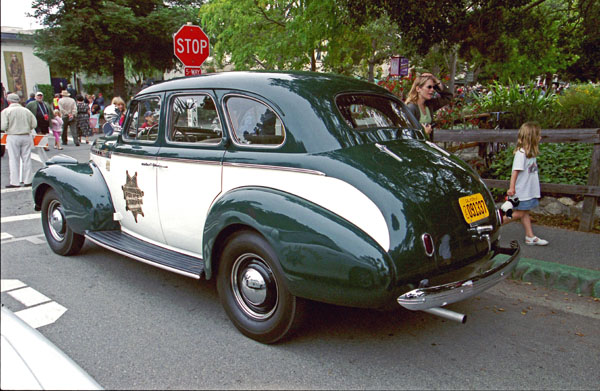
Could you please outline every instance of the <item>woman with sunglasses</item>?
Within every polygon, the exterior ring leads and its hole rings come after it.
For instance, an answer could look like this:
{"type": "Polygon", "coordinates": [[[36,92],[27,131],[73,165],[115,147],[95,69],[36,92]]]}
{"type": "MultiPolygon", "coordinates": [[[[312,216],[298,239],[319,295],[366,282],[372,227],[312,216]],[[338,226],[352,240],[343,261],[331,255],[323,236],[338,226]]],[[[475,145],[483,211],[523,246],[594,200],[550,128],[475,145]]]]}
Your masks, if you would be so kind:
{"type": "Polygon", "coordinates": [[[433,130],[433,119],[435,111],[449,103],[453,95],[447,91],[437,78],[432,73],[423,73],[415,79],[412,86],[405,103],[406,103],[409,110],[422,125],[428,138],[431,138],[431,134],[433,130]]]}

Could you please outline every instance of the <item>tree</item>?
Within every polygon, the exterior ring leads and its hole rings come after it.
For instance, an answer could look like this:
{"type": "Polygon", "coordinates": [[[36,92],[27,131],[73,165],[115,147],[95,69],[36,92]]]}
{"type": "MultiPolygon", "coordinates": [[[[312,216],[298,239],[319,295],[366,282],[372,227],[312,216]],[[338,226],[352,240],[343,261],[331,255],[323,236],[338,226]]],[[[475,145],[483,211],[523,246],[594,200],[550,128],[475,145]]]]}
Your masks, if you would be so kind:
{"type": "Polygon", "coordinates": [[[586,77],[596,77],[600,55],[598,50],[591,49],[600,44],[597,21],[600,16],[600,3],[595,0],[508,0],[500,2],[493,0],[444,0],[433,2],[425,2],[418,0],[406,0],[402,2],[394,2],[386,0],[340,0],[358,25],[363,25],[375,16],[387,13],[397,25],[402,39],[412,55],[423,56],[433,48],[451,58],[456,55],[462,60],[472,64],[477,73],[505,81],[510,78],[523,80],[544,73],[550,74],[565,70],[575,61],[582,65],[579,69],[575,65],[570,68],[575,74],[587,72],[586,77]]]}
{"type": "Polygon", "coordinates": [[[227,58],[238,69],[260,68],[265,69],[303,69],[308,63],[314,71],[316,67],[315,55],[322,47],[324,41],[331,35],[330,31],[335,28],[336,19],[335,0],[306,0],[288,1],[266,0],[214,0],[200,8],[199,14],[203,28],[210,35],[213,42],[213,53],[218,62],[222,62],[227,58]]]}
{"type": "Polygon", "coordinates": [[[89,74],[112,75],[114,84],[114,96],[126,96],[125,83],[125,59],[127,58],[134,70],[156,70],[165,71],[172,68],[175,63],[172,45],[172,35],[185,22],[194,21],[198,2],[186,1],[136,0],[33,0],[34,15],[46,28],[35,32],[35,54],[50,65],[69,73],[83,71],[89,74]]]}
{"type": "Polygon", "coordinates": [[[293,0],[289,1],[267,0],[213,0],[201,8],[199,13],[203,26],[214,42],[213,52],[218,61],[223,61],[227,58],[238,69],[304,69],[308,67],[312,70],[316,70],[317,55],[322,60],[324,69],[347,75],[355,74],[361,63],[365,65],[367,78],[372,81],[374,77],[374,68],[397,52],[400,42],[397,30],[385,15],[372,20],[357,29],[349,23],[347,13],[339,4],[338,0],[293,0]]]}
{"type": "Polygon", "coordinates": [[[578,0],[574,5],[577,11],[577,18],[573,23],[573,28],[565,30],[561,37],[561,41],[564,45],[572,48],[574,53],[578,53],[579,59],[567,69],[567,73],[575,79],[600,81],[600,49],[600,30],[597,25],[600,18],[600,3],[596,0],[578,0]]]}

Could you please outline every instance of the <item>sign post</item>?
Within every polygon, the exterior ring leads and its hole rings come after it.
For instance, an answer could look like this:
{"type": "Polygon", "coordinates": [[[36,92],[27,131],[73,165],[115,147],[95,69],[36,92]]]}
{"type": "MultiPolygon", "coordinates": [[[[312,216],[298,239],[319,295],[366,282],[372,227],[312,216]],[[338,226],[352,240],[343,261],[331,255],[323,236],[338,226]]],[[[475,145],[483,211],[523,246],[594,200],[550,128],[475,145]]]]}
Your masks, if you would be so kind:
{"type": "Polygon", "coordinates": [[[188,24],[181,27],[173,36],[174,54],[183,64],[185,68],[185,76],[200,75],[201,71],[200,65],[208,58],[210,50],[209,47],[209,40],[207,36],[199,26],[188,24]]]}

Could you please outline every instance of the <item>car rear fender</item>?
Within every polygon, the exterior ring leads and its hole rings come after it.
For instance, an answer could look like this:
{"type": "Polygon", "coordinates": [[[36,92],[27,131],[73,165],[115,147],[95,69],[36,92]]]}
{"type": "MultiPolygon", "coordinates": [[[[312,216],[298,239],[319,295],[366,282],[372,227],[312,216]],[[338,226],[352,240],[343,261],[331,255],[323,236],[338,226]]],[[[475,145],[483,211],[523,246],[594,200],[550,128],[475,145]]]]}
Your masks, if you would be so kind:
{"type": "Polygon", "coordinates": [[[205,272],[208,279],[217,269],[220,252],[231,232],[240,229],[253,229],[266,239],[278,255],[280,271],[286,278],[285,284],[291,293],[297,296],[330,303],[360,307],[380,307],[392,297],[391,286],[395,272],[390,258],[377,242],[357,227],[334,213],[304,199],[282,191],[263,187],[244,187],[235,189],[221,196],[210,209],[205,226],[203,255],[205,260],[205,272]]]}
{"type": "Polygon", "coordinates": [[[50,189],[54,189],[57,193],[62,205],[67,223],[74,232],[82,234],[87,230],[93,231],[104,230],[113,230],[121,228],[113,218],[114,208],[108,187],[98,167],[93,163],[62,162],[58,163],[49,161],[47,166],[37,171],[33,179],[32,186],[35,210],[41,210],[44,195],[50,189]]]}

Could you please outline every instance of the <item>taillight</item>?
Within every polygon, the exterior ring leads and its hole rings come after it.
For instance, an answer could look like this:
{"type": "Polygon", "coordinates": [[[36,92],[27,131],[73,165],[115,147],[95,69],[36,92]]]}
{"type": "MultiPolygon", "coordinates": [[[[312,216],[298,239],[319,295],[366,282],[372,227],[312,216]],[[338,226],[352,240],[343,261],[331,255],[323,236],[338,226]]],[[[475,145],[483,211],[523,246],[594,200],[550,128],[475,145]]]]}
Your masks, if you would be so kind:
{"type": "Polygon", "coordinates": [[[431,235],[427,233],[426,233],[422,235],[422,239],[426,255],[430,257],[431,256],[433,255],[434,251],[434,245],[433,240],[431,235]]]}
{"type": "Polygon", "coordinates": [[[503,217],[502,213],[500,209],[496,209],[497,220],[500,226],[501,225],[505,222],[503,222],[503,217]]]}

